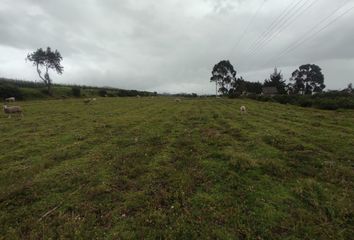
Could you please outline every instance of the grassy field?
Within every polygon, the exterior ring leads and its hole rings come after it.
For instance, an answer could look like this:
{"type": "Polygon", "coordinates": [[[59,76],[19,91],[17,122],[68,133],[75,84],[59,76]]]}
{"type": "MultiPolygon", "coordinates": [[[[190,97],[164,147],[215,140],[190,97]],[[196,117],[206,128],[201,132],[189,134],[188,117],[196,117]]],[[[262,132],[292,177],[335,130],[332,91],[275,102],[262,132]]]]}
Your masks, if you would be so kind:
{"type": "Polygon", "coordinates": [[[354,232],[354,111],[327,111],[248,100],[203,99],[187,100],[177,103],[170,98],[101,98],[91,105],[84,105],[82,100],[62,100],[19,102],[25,110],[23,119],[0,116],[0,239],[337,239],[352,239],[354,232]],[[249,112],[245,116],[239,113],[240,105],[246,105],[249,112]]]}

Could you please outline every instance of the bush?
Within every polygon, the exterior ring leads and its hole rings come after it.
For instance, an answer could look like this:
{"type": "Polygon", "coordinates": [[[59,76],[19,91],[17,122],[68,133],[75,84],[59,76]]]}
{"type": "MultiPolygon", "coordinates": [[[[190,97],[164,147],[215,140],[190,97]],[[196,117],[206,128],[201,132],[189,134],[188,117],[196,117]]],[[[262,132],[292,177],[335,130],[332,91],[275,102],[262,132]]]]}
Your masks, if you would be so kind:
{"type": "Polygon", "coordinates": [[[350,109],[354,109],[354,97],[349,98],[345,98],[341,97],[343,98],[339,98],[337,99],[337,103],[339,107],[339,108],[350,109]]]}
{"type": "Polygon", "coordinates": [[[329,98],[333,99],[342,98],[352,97],[354,96],[350,93],[343,91],[331,91],[327,92],[320,93],[313,95],[313,98],[329,98]]]}
{"type": "Polygon", "coordinates": [[[312,107],[313,103],[313,102],[310,98],[303,96],[302,96],[298,98],[297,105],[301,106],[302,107],[312,107]]]}
{"type": "Polygon", "coordinates": [[[294,96],[284,95],[277,95],[272,98],[277,102],[281,103],[282,104],[294,104],[296,102],[296,98],[295,100],[294,96]]]}
{"type": "Polygon", "coordinates": [[[0,97],[4,99],[10,97],[15,97],[15,98],[20,100],[23,99],[23,95],[21,91],[17,86],[10,84],[0,84],[0,97]]]}
{"type": "Polygon", "coordinates": [[[39,89],[35,88],[21,88],[21,92],[23,96],[23,99],[27,100],[34,99],[39,99],[46,98],[49,96],[47,95],[42,93],[39,89]]]}
{"type": "Polygon", "coordinates": [[[108,96],[107,95],[107,91],[103,89],[100,89],[98,92],[99,96],[104,97],[108,96]]]}
{"type": "Polygon", "coordinates": [[[335,110],[339,108],[337,101],[334,99],[318,99],[314,101],[314,106],[320,109],[329,110],[335,110]]]}
{"type": "Polygon", "coordinates": [[[78,87],[72,87],[71,91],[72,89],[72,95],[75,97],[80,97],[81,95],[81,89],[78,87]]]}
{"type": "Polygon", "coordinates": [[[241,94],[236,92],[231,93],[229,94],[229,98],[233,98],[231,99],[236,98],[242,97],[241,96],[241,94]]]}
{"type": "Polygon", "coordinates": [[[317,94],[312,96],[288,95],[278,95],[271,97],[255,95],[250,95],[247,97],[256,100],[265,102],[270,101],[274,101],[283,104],[288,104],[297,105],[303,107],[313,107],[321,109],[330,110],[335,110],[339,108],[348,109],[354,109],[354,96],[350,94],[337,91],[338,92],[332,92],[317,94]]]}
{"type": "Polygon", "coordinates": [[[43,88],[45,89],[41,89],[40,92],[45,95],[50,95],[47,88],[43,88]]]}
{"type": "Polygon", "coordinates": [[[257,99],[258,101],[267,102],[272,101],[272,97],[262,96],[258,96],[257,99]]]}
{"type": "Polygon", "coordinates": [[[250,93],[246,96],[249,98],[255,100],[257,100],[258,95],[254,93],[250,93]]]}

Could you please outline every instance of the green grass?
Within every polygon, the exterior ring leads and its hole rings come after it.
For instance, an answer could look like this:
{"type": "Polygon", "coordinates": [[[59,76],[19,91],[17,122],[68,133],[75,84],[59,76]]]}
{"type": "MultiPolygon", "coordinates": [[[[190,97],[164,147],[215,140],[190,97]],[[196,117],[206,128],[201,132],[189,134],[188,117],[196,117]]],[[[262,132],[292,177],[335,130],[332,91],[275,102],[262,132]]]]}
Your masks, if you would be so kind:
{"type": "Polygon", "coordinates": [[[351,239],[354,235],[354,111],[327,111],[246,100],[201,99],[176,102],[169,98],[101,98],[91,105],[84,105],[82,100],[61,100],[20,102],[25,111],[24,119],[0,117],[0,239],[351,239]],[[247,105],[248,114],[240,115],[239,110],[240,105],[247,105]]]}

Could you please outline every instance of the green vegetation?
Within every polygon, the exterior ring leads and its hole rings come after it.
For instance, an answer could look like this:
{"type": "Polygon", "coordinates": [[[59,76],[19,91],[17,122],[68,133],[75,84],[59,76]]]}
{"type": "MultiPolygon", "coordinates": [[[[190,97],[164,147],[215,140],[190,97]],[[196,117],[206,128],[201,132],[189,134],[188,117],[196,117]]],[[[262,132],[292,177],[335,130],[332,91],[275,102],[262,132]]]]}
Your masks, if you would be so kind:
{"type": "Polygon", "coordinates": [[[312,107],[320,109],[328,110],[347,109],[354,109],[354,94],[341,91],[333,91],[312,95],[277,95],[270,97],[271,96],[266,96],[250,95],[246,97],[256,100],[265,102],[270,101],[277,102],[283,104],[290,104],[299,106],[304,107],[312,107]]]}
{"type": "Polygon", "coordinates": [[[51,99],[58,99],[83,96],[81,97],[94,97],[98,96],[117,97],[130,97],[139,95],[142,96],[155,96],[158,94],[156,92],[152,92],[133,90],[128,90],[113,88],[96,87],[88,86],[65,85],[63,84],[51,84],[50,90],[51,94],[49,95],[48,91],[48,87],[44,83],[9,79],[4,78],[0,78],[0,98],[1,100],[8,97],[14,97],[18,100],[28,100],[51,99]]]}
{"type": "Polygon", "coordinates": [[[99,98],[91,105],[84,105],[82,100],[27,101],[18,103],[24,108],[24,119],[0,117],[0,239],[352,239],[354,219],[354,112],[350,110],[328,111],[249,100],[205,99],[184,100],[180,103],[173,102],[173,98],[99,98]],[[238,108],[244,104],[248,110],[247,114],[241,115],[238,108]]]}

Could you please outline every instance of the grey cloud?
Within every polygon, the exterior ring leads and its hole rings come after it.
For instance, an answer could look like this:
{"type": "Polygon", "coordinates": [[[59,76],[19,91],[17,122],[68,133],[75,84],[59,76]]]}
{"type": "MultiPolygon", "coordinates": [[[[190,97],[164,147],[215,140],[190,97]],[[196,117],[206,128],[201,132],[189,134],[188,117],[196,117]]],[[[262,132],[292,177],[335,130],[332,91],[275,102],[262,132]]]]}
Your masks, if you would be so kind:
{"type": "Polygon", "coordinates": [[[174,0],[154,1],[122,0],[118,1],[110,0],[103,1],[93,0],[81,1],[5,0],[0,3],[0,46],[5,56],[0,59],[0,74],[13,76],[20,72],[24,75],[18,78],[36,79],[35,72],[30,69],[23,60],[28,51],[32,51],[40,47],[50,46],[61,51],[64,58],[65,71],[63,76],[57,77],[58,81],[85,84],[106,85],[124,88],[166,91],[174,92],[178,91],[206,93],[213,91],[213,86],[209,84],[210,72],[214,64],[223,59],[230,59],[239,73],[249,80],[263,81],[276,64],[287,76],[300,64],[311,62],[321,64],[327,76],[328,86],[335,88],[345,85],[354,71],[351,66],[344,63],[352,63],[354,58],[354,50],[351,46],[354,36],[351,23],[354,19],[353,14],[349,14],[313,39],[290,53],[278,58],[276,56],[284,49],[299,38],[318,21],[344,1],[321,0],[275,38],[264,49],[249,57],[250,46],[292,0],[268,0],[258,14],[239,45],[235,46],[253,15],[263,0],[238,1],[226,0],[192,0],[186,1],[174,0]],[[10,59],[16,64],[17,71],[6,62],[10,59]],[[17,59],[22,50],[24,58],[17,59]],[[275,59],[265,66],[267,59],[275,59]],[[334,76],[341,80],[333,81],[334,76]],[[10,54],[16,49],[16,55],[10,54]]]}

